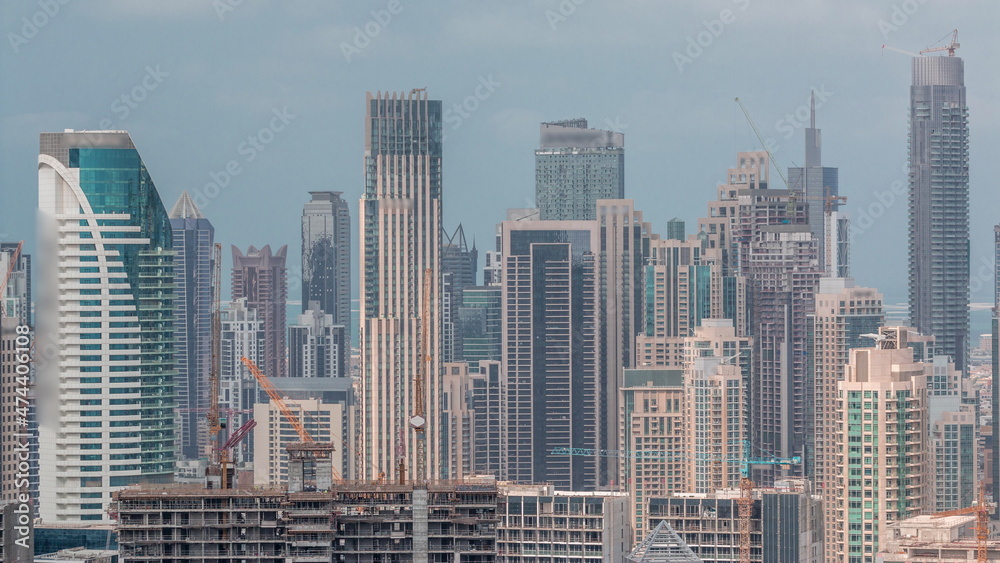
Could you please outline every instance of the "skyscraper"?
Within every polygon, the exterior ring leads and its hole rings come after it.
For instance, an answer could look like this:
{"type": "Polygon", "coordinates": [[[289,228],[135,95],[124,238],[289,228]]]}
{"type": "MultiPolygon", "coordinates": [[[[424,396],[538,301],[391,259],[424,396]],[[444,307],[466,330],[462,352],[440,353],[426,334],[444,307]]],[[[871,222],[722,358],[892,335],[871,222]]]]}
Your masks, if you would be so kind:
{"type": "MultiPolygon", "coordinates": [[[[1000,429],[1000,386],[1000,225],[995,225],[994,230],[994,241],[995,273],[994,286],[995,299],[991,322],[992,352],[991,362],[992,372],[992,438],[991,458],[992,492],[993,498],[1000,498],[1000,429]]],[[[993,511],[994,517],[1000,516],[1000,502],[993,511]]]]}
{"type": "Polygon", "coordinates": [[[921,334],[937,336],[938,352],[952,357],[960,370],[966,371],[968,350],[970,261],[969,250],[969,134],[963,59],[953,56],[913,57],[909,137],[909,302],[911,321],[921,334]]]}
{"type": "Polygon", "coordinates": [[[839,168],[822,166],[822,152],[821,131],[816,126],[815,95],[810,98],[810,124],[805,130],[805,163],[803,167],[793,167],[788,169],[788,187],[805,199],[808,209],[808,223],[813,236],[818,241],[818,251],[821,263],[828,266],[826,275],[830,277],[844,277],[848,276],[847,245],[845,220],[837,210],[843,201],[839,198],[839,168]]]}
{"type": "Polygon", "coordinates": [[[440,418],[442,331],[441,293],[442,157],[441,136],[442,106],[439,100],[429,100],[423,88],[404,93],[366,94],[365,149],[365,189],[360,203],[362,220],[361,313],[362,382],[361,387],[361,474],[364,479],[396,475],[400,460],[411,478],[438,478],[441,469],[439,431],[435,426],[440,418]],[[420,449],[424,453],[425,466],[417,468],[420,449]],[[423,362],[425,351],[431,360],[423,362]]]}
{"type": "Polygon", "coordinates": [[[30,349],[34,337],[31,313],[31,256],[18,251],[18,243],[0,243],[0,282],[6,279],[6,285],[0,288],[0,376],[0,505],[5,501],[17,501],[20,494],[31,494],[32,499],[37,498],[37,488],[30,487],[30,481],[37,481],[37,458],[31,459],[33,454],[37,455],[37,438],[33,415],[30,411],[34,404],[30,349]],[[27,468],[27,472],[19,470],[19,466],[27,468]]]}
{"type": "MultiPolygon", "coordinates": [[[[553,448],[602,448],[604,433],[600,402],[609,373],[600,378],[597,265],[600,240],[595,221],[504,221],[502,225],[501,254],[503,258],[503,344],[507,421],[504,438],[505,452],[501,474],[504,479],[523,482],[547,482],[569,490],[595,489],[599,483],[600,466],[597,457],[550,455],[553,448]]],[[[612,416],[618,411],[604,411],[612,416]]]]}
{"type": "Polygon", "coordinates": [[[262,322],[265,335],[264,363],[258,367],[269,377],[287,377],[286,348],[286,321],[287,277],[285,265],[288,246],[282,246],[274,255],[268,244],[260,249],[251,246],[245,256],[236,246],[232,247],[233,264],[232,277],[232,300],[246,299],[247,308],[257,310],[257,318],[262,322]]]}
{"type": "Polygon", "coordinates": [[[310,309],[298,316],[298,323],[289,326],[289,377],[349,377],[348,368],[348,349],[344,326],[335,324],[332,315],[324,313],[319,307],[319,302],[310,302],[310,309]]]}
{"type": "MultiPolygon", "coordinates": [[[[837,531],[836,498],[842,491],[837,486],[837,461],[842,445],[836,441],[837,426],[838,384],[844,377],[844,366],[850,361],[850,349],[870,346],[873,342],[861,335],[875,334],[884,323],[882,296],[876,289],[856,286],[852,278],[822,278],[815,299],[814,313],[807,320],[807,374],[814,383],[814,418],[813,455],[806,457],[806,474],[814,482],[816,492],[824,497],[823,510],[828,536],[833,538],[837,531]]],[[[833,542],[827,545],[827,560],[834,561],[833,542]]]]}
{"type": "Polygon", "coordinates": [[[441,261],[443,290],[442,301],[443,327],[443,356],[442,361],[446,363],[462,361],[462,335],[460,331],[459,310],[462,306],[464,290],[476,285],[478,262],[478,253],[474,241],[471,250],[468,246],[462,225],[460,224],[451,236],[446,235],[441,248],[441,261]]]}
{"type": "Polygon", "coordinates": [[[314,191],[310,193],[312,199],[304,205],[302,221],[302,312],[308,311],[310,302],[315,301],[319,303],[319,310],[333,316],[334,324],[343,326],[346,333],[349,348],[352,321],[351,316],[351,224],[348,204],[342,197],[342,192],[314,191]]]}
{"type": "Polygon", "coordinates": [[[40,516],[50,522],[109,522],[106,510],[112,491],[134,483],[171,481],[175,465],[173,270],[172,234],[168,214],[129,134],[122,131],[41,133],[39,161],[39,252],[45,259],[41,266],[37,339],[56,343],[58,356],[38,367],[40,439],[40,516]]]}
{"type": "Polygon", "coordinates": [[[624,199],[624,134],[615,132],[587,128],[587,119],[573,119],[540,124],[540,148],[535,151],[536,173],[536,198],[541,220],[591,220],[596,218],[596,204],[599,199],[624,199]]]}
{"type": "Polygon", "coordinates": [[[178,438],[182,456],[193,460],[201,455],[200,447],[207,443],[208,436],[203,409],[208,407],[208,377],[211,366],[211,331],[214,228],[209,220],[203,216],[185,190],[169,213],[173,235],[175,302],[175,353],[177,369],[175,388],[179,412],[178,421],[178,438]]]}

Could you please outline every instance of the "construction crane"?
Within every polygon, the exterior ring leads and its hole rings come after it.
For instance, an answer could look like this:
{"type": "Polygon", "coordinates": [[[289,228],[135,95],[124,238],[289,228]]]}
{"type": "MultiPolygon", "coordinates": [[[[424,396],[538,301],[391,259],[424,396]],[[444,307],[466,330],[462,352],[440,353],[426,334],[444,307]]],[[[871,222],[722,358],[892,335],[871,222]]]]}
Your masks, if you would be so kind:
{"type": "Polygon", "coordinates": [[[220,449],[222,488],[225,489],[229,488],[228,477],[228,473],[229,451],[245,437],[257,424],[255,420],[251,418],[232,434],[226,442],[220,449]]]}
{"type": "Polygon", "coordinates": [[[417,453],[415,478],[419,481],[426,479],[426,444],[425,383],[433,368],[433,358],[430,351],[431,316],[430,311],[431,292],[433,284],[433,272],[432,268],[426,268],[423,273],[420,323],[422,351],[420,362],[414,381],[413,415],[410,419],[410,423],[416,434],[416,445],[417,453]]]}
{"type": "Polygon", "coordinates": [[[0,316],[6,316],[5,305],[5,301],[3,298],[4,291],[11,277],[21,253],[23,247],[24,241],[20,240],[11,255],[8,267],[2,280],[0,280],[0,316]]]}
{"type": "MultiPolygon", "coordinates": [[[[933,52],[948,51],[948,56],[952,57],[955,56],[955,50],[961,46],[957,41],[958,30],[955,28],[951,34],[951,40],[949,44],[943,46],[923,49],[918,54],[922,55],[933,52]]],[[[947,38],[946,34],[939,42],[947,38]]]]}
{"type": "Polygon", "coordinates": [[[293,427],[302,442],[307,444],[314,443],[314,439],[304,426],[300,420],[290,408],[286,404],[282,396],[262,371],[258,368],[254,362],[245,357],[241,357],[241,361],[247,368],[255,378],[271,399],[278,407],[286,419],[293,427]]]}
{"type": "Polygon", "coordinates": [[[989,524],[990,516],[989,512],[991,507],[986,501],[985,488],[985,482],[980,480],[978,500],[976,506],[936,513],[931,515],[932,519],[969,514],[974,513],[977,515],[977,525],[975,529],[977,542],[977,563],[988,563],[988,546],[987,542],[989,538],[990,530],[989,524]]]}
{"type": "Polygon", "coordinates": [[[777,163],[773,155],[767,146],[767,144],[749,113],[738,96],[734,99],[739,106],[761,145],[769,157],[769,163],[773,164],[784,184],[786,188],[789,188],[787,178],[781,168],[777,163]]]}
{"type": "Polygon", "coordinates": [[[209,433],[209,474],[212,474],[219,469],[220,460],[219,441],[219,434],[222,428],[219,409],[221,358],[221,257],[222,247],[221,243],[215,243],[213,250],[213,260],[211,281],[212,287],[211,330],[211,353],[209,379],[209,387],[208,410],[206,416],[209,433]]]}

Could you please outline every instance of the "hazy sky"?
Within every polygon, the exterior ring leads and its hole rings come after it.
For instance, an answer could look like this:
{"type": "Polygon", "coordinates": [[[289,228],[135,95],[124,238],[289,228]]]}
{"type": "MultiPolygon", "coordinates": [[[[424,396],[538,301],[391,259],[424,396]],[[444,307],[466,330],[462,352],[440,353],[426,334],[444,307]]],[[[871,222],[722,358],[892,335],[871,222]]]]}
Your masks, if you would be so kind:
{"type": "MultiPolygon", "coordinates": [[[[910,64],[908,55],[881,49],[883,43],[912,52],[935,44],[958,27],[970,106],[973,302],[992,300],[992,225],[1000,220],[996,180],[989,177],[1000,142],[1000,80],[994,57],[1000,54],[996,2],[723,0],[713,2],[558,0],[480,2],[392,0],[264,2],[249,0],[38,0],[1,3],[4,44],[0,46],[0,240],[26,239],[29,251],[34,247],[39,132],[105,128],[129,130],[169,210],[184,188],[193,193],[224,244],[288,246],[294,272],[300,253],[299,215],[310,190],[341,190],[350,201],[355,223],[362,186],[364,92],[424,88],[445,106],[444,191],[446,228],[462,223],[482,250],[492,248],[494,227],[508,208],[533,206],[534,161],[539,122],[583,116],[594,126],[626,133],[626,192],[661,234],[672,217],[685,219],[690,233],[738,152],[760,147],[733,99],[742,98],[783,168],[803,163],[802,121],[810,89],[818,90],[818,126],[823,129],[824,165],[840,167],[840,190],[854,219],[865,227],[853,246],[852,272],[861,284],[880,287],[889,302],[906,301],[906,197],[892,184],[905,181],[910,64]],[[862,221],[861,209],[880,216],[862,221]]],[[[291,282],[289,299],[298,299],[299,283],[291,282]]]]}

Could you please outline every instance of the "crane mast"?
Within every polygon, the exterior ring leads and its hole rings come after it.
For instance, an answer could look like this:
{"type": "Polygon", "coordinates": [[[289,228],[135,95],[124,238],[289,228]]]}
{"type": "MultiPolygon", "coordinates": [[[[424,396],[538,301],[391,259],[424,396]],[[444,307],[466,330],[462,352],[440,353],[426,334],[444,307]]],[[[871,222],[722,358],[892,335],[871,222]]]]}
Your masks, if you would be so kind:
{"type": "Polygon", "coordinates": [[[212,289],[211,324],[211,355],[209,377],[209,402],[206,416],[209,433],[209,470],[218,469],[220,462],[219,436],[221,429],[221,424],[219,404],[220,388],[221,342],[221,261],[221,243],[215,243],[213,250],[212,275],[211,279],[212,289]]]}

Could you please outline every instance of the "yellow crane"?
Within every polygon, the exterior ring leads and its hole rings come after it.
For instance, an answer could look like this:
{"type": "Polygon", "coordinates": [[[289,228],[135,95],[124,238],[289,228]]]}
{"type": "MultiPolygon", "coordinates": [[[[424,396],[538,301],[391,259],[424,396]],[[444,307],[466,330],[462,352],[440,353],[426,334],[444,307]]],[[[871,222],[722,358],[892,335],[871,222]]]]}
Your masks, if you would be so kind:
{"type": "Polygon", "coordinates": [[[295,414],[287,405],[279,392],[253,361],[245,357],[241,357],[241,361],[247,368],[283,414],[286,419],[294,428],[303,443],[315,443],[314,439],[304,426],[300,420],[295,414]]]}
{"type": "MultiPolygon", "coordinates": [[[[961,46],[957,41],[958,30],[956,28],[951,34],[951,40],[949,44],[943,46],[924,49],[919,52],[920,56],[927,53],[943,51],[947,51],[949,57],[955,56],[955,50],[961,46]]],[[[942,39],[942,40],[946,39],[947,35],[942,39]]]]}
{"type": "Polygon", "coordinates": [[[985,483],[980,481],[978,501],[977,505],[965,508],[941,512],[933,514],[930,518],[939,518],[976,513],[977,517],[977,525],[975,529],[977,542],[977,563],[988,563],[988,547],[987,543],[990,531],[989,526],[989,512],[990,506],[986,503],[985,496],[985,483]]]}
{"type": "Polygon", "coordinates": [[[212,289],[211,330],[211,353],[209,379],[209,393],[208,410],[206,414],[209,433],[209,475],[219,470],[220,458],[219,435],[222,429],[219,405],[220,388],[221,336],[221,260],[221,243],[215,243],[213,250],[213,267],[211,279],[212,289]]]}

